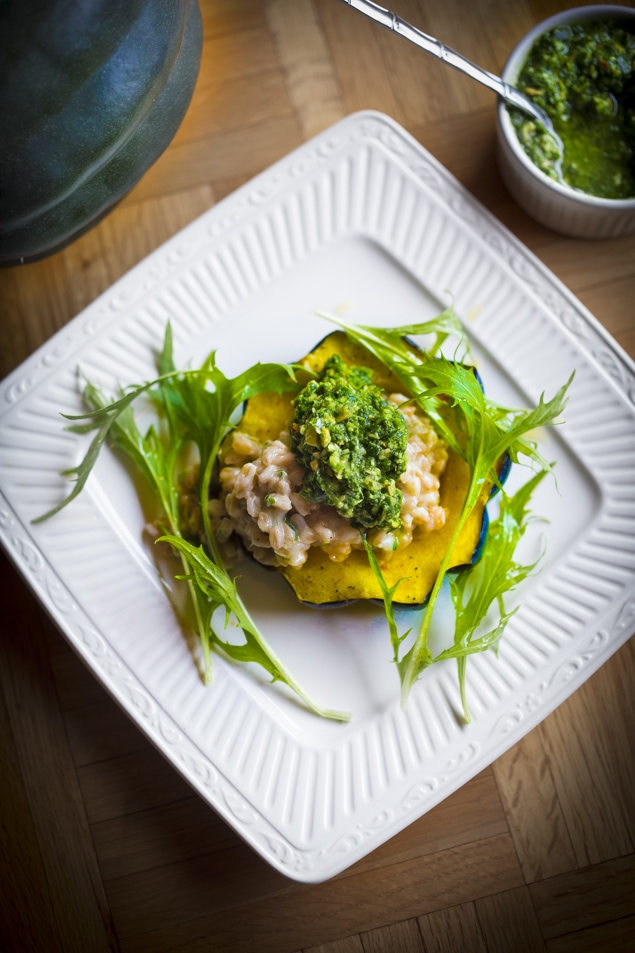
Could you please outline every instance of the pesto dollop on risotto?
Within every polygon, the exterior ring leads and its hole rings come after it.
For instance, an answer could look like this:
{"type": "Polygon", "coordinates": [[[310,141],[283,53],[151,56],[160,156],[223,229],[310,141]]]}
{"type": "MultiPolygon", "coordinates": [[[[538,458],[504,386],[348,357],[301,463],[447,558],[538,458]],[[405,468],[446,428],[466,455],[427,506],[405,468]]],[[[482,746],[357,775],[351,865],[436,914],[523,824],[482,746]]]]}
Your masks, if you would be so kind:
{"type": "Polygon", "coordinates": [[[403,416],[372,381],[371,371],[363,367],[346,365],[339,355],[335,354],[328,359],[320,376],[308,383],[294,401],[294,418],[290,429],[291,445],[298,461],[306,470],[302,493],[308,501],[329,503],[356,528],[400,528],[402,495],[396,482],[407,467],[408,430],[403,416]]]}

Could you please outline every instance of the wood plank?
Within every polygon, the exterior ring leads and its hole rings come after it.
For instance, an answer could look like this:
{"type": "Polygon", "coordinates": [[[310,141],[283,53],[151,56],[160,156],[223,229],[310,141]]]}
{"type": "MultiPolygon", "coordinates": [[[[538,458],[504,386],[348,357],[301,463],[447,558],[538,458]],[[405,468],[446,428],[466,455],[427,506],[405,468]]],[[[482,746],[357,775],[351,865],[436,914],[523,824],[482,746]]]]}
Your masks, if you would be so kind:
{"type": "Polygon", "coordinates": [[[201,798],[194,794],[188,797],[131,813],[119,814],[90,826],[100,867],[104,881],[158,867],[164,867],[174,861],[184,861],[204,855],[208,855],[240,843],[238,836],[201,798]]]}
{"type": "Polygon", "coordinates": [[[547,941],[545,948],[547,953],[599,953],[599,951],[610,951],[610,953],[632,953],[635,936],[635,917],[628,917],[583,930],[579,930],[547,941]]]}
{"type": "MultiPolygon", "coordinates": [[[[92,823],[92,833],[103,877],[110,880],[119,874],[138,873],[216,849],[235,845],[237,837],[202,799],[194,796],[149,806],[144,805],[143,790],[137,790],[137,810],[129,813],[115,812],[112,817],[92,823]]],[[[382,865],[392,864],[506,832],[506,823],[496,795],[494,782],[490,772],[483,772],[433,810],[356,864],[355,871],[369,870],[382,865]]],[[[83,721],[83,732],[88,738],[80,750],[94,752],[99,742],[99,726],[94,740],[90,726],[93,721],[79,711],[73,714],[83,721]]],[[[101,791],[100,772],[95,779],[95,790],[101,791]]],[[[143,745],[149,746],[137,730],[131,726],[143,745]]],[[[172,798],[172,787],[167,787],[165,797],[172,798]]]]}
{"type": "Polygon", "coordinates": [[[81,709],[102,703],[107,696],[100,684],[79,656],[60,633],[52,630],[49,641],[50,662],[62,713],[77,709],[81,709]]]}
{"type": "Polygon", "coordinates": [[[264,5],[261,0],[199,0],[203,24],[205,48],[213,37],[225,33],[254,28],[264,25],[265,21],[264,5]]]}
{"type": "Polygon", "coordinates": [[[424,940],[426,953],[474,953],[489,953],[476,911],[476,906],[473,901],[441,909],[418,919],[419,926],[424,940]]]}
{"type": "Polygon", "coordinates": [[[269,72],[278,68],[275,49],[272,37],[261,8],[259,16],[250,22],[239,18],[233,18],[233,29],[209,33],[205,42],[193,102],[199,94],[208,84],[229,83],[234,80],[269,72]]]}
{"type": "Polygon", "coordinates": [[[596,701],[604,716],[602,727],[594,717],[591,730],[593,741],[602,751],[605,770],[612,785],[611,799],[618,807],[615,812],[619,811],[620,837],[627,845],[627,852],[632,852],[635,840],[635,739],[628,725],[635,716],[635,670],[628,663],[635,649],[635,638],[631,638],[628,643],[605,664],[581,689],[588,709],[596,701]],[[618,752],[619,756],[607,763],[606,758],[609,751],[618,752]]]}
{"type": "MultiPolygon", "coordinates": [[[[625,237],[616,248],[614,242],[589,240],[585,243],[589,254],[594,257],[598,268],[591,271],[583,266],[577,247],[564,237],[545,245],[541,255],[542,260],[578,295],[583,291],[617,282],[633,280],[634,276],[635,246],[635,235],[625,237]]],[[[631,310],[631,323],[633,315],[631,310]]]]}
{"type": "Polygon", "coordinates": [[[492,767],[526,883],[542,879],[573,869],[578,866],[563,812],[539,732],[533,731],[497,760],[492,767]]]}
{"type": "Polygon", "coordinates": [[[616,921],[635,915],[635,856],[630,856],[591,866],[530,885],[529,889],[543,936],[548,939],[565,935],[581,929],[592,928],[610,921],[616,921]]]}
{"type": "Polygon", "coordinates": [[[139,182],[126,201],[135,202],[183,191],[235,176],[252,177],[301,144],[302,138],[297,120],[291,117],[270,121],[213,136],[182,143],[176,143],[163,154],[139,182]]]}
{"type": "Polygon", "coordinates": [[[374,109],[386,113],[401,122],[405,121],[400,104],[393,91],[390,73],[383,55],[379,40],[380,28],[370,20],[329,0],[316,0],[316,7],[327,39],[340,92],[347,113],[365,109],[374,109]]]}
{"type": "MultiPolygon", "coordinates": [[[[617,339],[626,350],[632,353],[635,349],[635,314],[633,310],[633,301],[635,301],[635,274],[620,279],[616,279],[611,282],[611,309],[605,315],[603,323],[605,328],[617,339]],[[629,345],[628,340],[634,341],[629,345]]],[[[594,315],[605,313],[605,305],[607,293],[607,283],[601,282],[590,287],[578,289],[578,294],[582,302],[594,315]]]]}
{"type": "MultiPolygon", "coordinates": [[[[6,770],[13,764],[3,824],[9,823],[21,782],[27,813],[22,823],[14,819],[18,829],[2,836],[9,852],[3,860],[3,867],[11,859],[11,887],[14,920],[10,927],[14,943],[20,935],[48,935],[48,940],[40,948],[105,951],[116,949],[117,945],[80,794],[74,775],[72,763],[46,652],[43,628],[50,624],[32,602],[11,602],[9,596],[5,618],[10,630],[21,629],[28,633],[28,639],[17,641],[0,640],[0,692],[4,702],[5,728],[10,726],[13,746],[3,737],[7,750],[6,770]],[[39,858],[34,858],[34,868],[42,879],[25,892],[24,863],[33,842],[33,833],[37,838],[39,858]],[[41,911],[35,914],[33,925],[22,922],[37,898],[41,901],[41,911]],[[25,858],[21,857],[15,838],[17,831],[25,834],[25,858]]],[[[2,577],[9,580],[14,573],[2,556],[2,577]]],[[[23,589],[16,587],[17,600],[21,600],[23,589]]]]}
{"type": "Polygon", "coordinates": [[[116,216],[105,220],[99,227],[104,255],[109,263],[110,269],[120,277],[162,244],[209,209],[215,202],[215,193],[209,184],[205,183],[198,186],[139,202],[138,196],[123,204],[116,216]]]}
{"type": "Polygon", "coordinates": [[[521,950],[525,953],[544,953],[544,945],[540,927],[532,903],[531,897],[526,886],[513,890],[507,890],[476,901],[476,911],[485,940],[488,953],[507,953],[511,950],[521,950]]]}
{"type": "Polygon", "coordinates": [[[18,943],[26,950],[47,950],[51,953],[64,953],[64,942],[59,931],[39,842],[37,829],[30,811],[23,808],[28,802],[27,791],[21,769],[14,739],[10,729],[10,718],[4,699],[4,693],[0,690],[0,761],[3,767],[3,782],[0,786],[0,854],[2,858],[0,869],[0,896],[2,904],[2,915],[0,919],[0,949],[8,951],[16,949],[18,943]]]}
{"type": "Polygon", "coordinates": [[[2,282],[10,297],[0,297],[0,308],[10,307],[13,317],[11,324],[20,323],[22,331],[11,339],[10,360],[4,360],[4,367],[7,374],[32,352],[47,340],[67,322],[72,313],[69,290],[65,283],[65,277],[58,264],[46,259],[38,262],[16,267],[10,273],[15,280],[12,287],[2,282]]]}
{"type": "Polygon", "coordinates": [[[363,953],[402,953],[429,953],[428,946],[424,946],[423,939],[416,919],[406,919],[372,931],[362,932],[361,937],[363,953]]]}
{"type": "MultiPolygon", "coordinates": [[[[103,700],[87,706],[73,709],[63,717],[74,764],[79,767],[107,760],[113,757],[132,754],[146,749],[149,743],[119,706],[104,694],[103,700]]],[[[87,672],[88,677],[94,677],[87,672]]]]}
{"type": "Polygon", "coordinates": [[[199,89],[174,140],[175,144],[205,138],[259,123],[292,116],[293,110],[282,70],[277,69],[266,72],[238,78],[231,82],[218,79],[199,89]]]}
{"type": "MultiPolygon", "coordinates": [[[[506,0],[479,0],[478,6],[483,26],[487,33],[492,54],[491,70],[499,76],[512,50],[522,38],[535,24],[536,20],[531,8],[530,0],[516,0],[512,5],[506,0]]],[[[481,60],[475,59],[480,64],[481,60]]]]}
{"type": "MultiPolygon", "coordinates": [[[[377,40],[387,71],[391,78],[391,88],[400,105],[403,120],[407,126],[418,126],[431,121],[443,119],[455,115],[458,111],[452,92],[452,82],[457,83],[450,76],[451,70],[436,60],[399,37],[391,34],[377,26],[377,40]]],[[[417,0],[404,0],[393,7],[395,13],[425,32],[433,32],[427,17],[423,16],[417,0]]],[[[442,41],[452,45],[452,38],[443,36],[442,41]]],[[[458,82],[468,83],[467,78],[461,77],[458,82]]]]}
{"type": "Polygon", "coordinates": [[[497,795],[496,786],[491,771],[486,769],[445,800],[356,864],[355,870],[371,869],[381,864],[394,864],[414,857],[437,852],[508,832],[508,825],[497,795]]]}
{"type": "Polygon", "coordinates": [[[577,5],[575,0],[566,0],[562,3],[558,3],[558,0],[529,0],[534,20],[536,24],[549,17],[560,10],[566,9],[577,5]]]}
{"type": "Polygon", "coordinates": [[[359,935],[338,939],[328,943],[306,948],[302,953],[366,953],[364,946],[359,935]]]}
{"type": "Polygon", "coordinates": [[[88,817],[91,824],[187,798],[192,790],[176,771],[147,741],[142,750],[79,767],[77,774],[88,817]]]}
{"type": "MultiPolygon", "coordinates": [[[[416,0],[410,4],[415,10],[418,6],[417,25],[423,30],[486,70],[495,71],[500,66],[494,52],[492,39],[503,27],[505,21],[491,17],[488,10],[477,4],[470,5],[441,3],[432,5],[426,0],[416,0]]],[[[442,63],[437,64],[448,73],[447,83],[452,85],[454,98],[459,112],[475,111],[491,102],[492,93],[481,84],[442,63]]],[[[517,16],[524,9],[524,3],[515,3],[517,16]]]]}
{"type": "Polygon", "coordinates": [[[10,373],[13,369],[29,356],[33,349],[32,336],[29,322],[24,319],[20,305],[20,290],[19,269],[0,269],[0,313],[2,317],[0,324],[0,380],[10,373]]]}
{"type": "Polygon", "coordinates": [[[234,176],[223,179],[218,179],[214,181],[214,192],[218,201],[222,200],[248,181],[250,176],[244,175],[234,176]]]}
{"type": "MultiPolygon", "coordinates": [[[[434,56],[429,55],[392,33],[384,30],[379,41],[393,79],[392,86],[403,110],[406,123],[415,125],[464,113],[493,104],[493,94],[478,83],[443,64],[434,56]]],[[[487,32],[483,30],[478,8],[471,4],[462,6],[422,3],[417,0],[402,0],[393,6],[394,12],[410,23],[488,69],[494,68],[494,58],[487,32]]]]}
{"type": "Polygon", "coordinates": [[[634,852],[634,837],[633,768],[635,764],[634,738],[623,728],[626,718],[632,725],[633,687],[634,670],[622,666],[615,655],[586,683],[540,725],[539,730],[579,866],[584,866],[634,852]],[[619,758],[606,759],[608,738],[613,734],[617,736],[610,750],[621,751],[619,758]],[[603,720],[599,725],[592,697],[602,702],[603,720]]]}
{"type": "Polygon", "coordinates": [[[181,948],[190,950],[197,936],[214,937],[215,950],[242,953],[292,952],[305,947],[308,935],[314,945],[369,930],[493,893],[502,881],[511,886],[520,886],[523,878],[508,834],[486,840],[361,873],[350,870],[325,883],[312,886],[293,884],[269,868],[257,857],[239,856],[239,848],[229,849],[213,861],[200,857],[197,863],[148,872],[146,876],[110,881],[106,886],[123,952],[134,949],[138,953],[166,953],[181,948]],[[156,928],[151,932],[142,932],[149,922],[156,928]],[[191,911],[196,910],[200,916],[192,918],[191,911]]]}
{"type": "Polygon", "coordinates": [[[91,230],[67,248],[61,252],[61,260],[69,278],[65,283],[67,294],[65,305],[68,320],[80,312],[101,294],[107,290],[122,273],[108,259],[104,242],[104,230],[109,227],[111,221],[105,220],[101,225],[91,230]]]}
{"type": "Polygon", "coordinates": [[[344,117],[344,111],[325,37],[312,0],[271,0],[267,5],[267,19],[271,33],[275,39],[279,60],[285,72],[289,95],[299,119],[304,138],[309,138],[344,117]]]}
{"type": "MultiPolygon", "coordinates": [[[[151,924],[152,936],[147,942],[160,944],[169,936],[167,950],[178,938],[185,923],[190,923],[197,934],[201,929],[201,919],[207,924],[202,927],[211,937],[216,931],[216,924],[209,933],[210,918],[226,918],[231,931],[240,931],[243,921],[247,939],[251,934],[249,924],[252,908],[276,903],[276,898],[289,894],[295,896],[298,886],[263,860],[235,836],[230,846],[197,853],[185,860],[104,881],[120,941],[146,931],[151,924]]],[[[302,939],[294,938],[294,946],[304,945],[305,933],[302,939]]],[[[257,922],[253,930],[257,937],[257,922]]]]}

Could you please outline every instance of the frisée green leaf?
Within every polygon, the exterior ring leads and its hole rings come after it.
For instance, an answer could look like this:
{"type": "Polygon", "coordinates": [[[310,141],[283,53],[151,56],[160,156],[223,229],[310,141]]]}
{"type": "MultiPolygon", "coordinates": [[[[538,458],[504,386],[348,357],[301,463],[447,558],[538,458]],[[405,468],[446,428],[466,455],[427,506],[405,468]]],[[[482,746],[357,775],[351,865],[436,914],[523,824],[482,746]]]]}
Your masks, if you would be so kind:
{"type": "Polygon", "coordinates": [[[179,536],[166,535],[158,539],[168,543],[184,557],[189,572],[186,578],[194,582],[207,600],[212,613],[218,608],[225,608],[225,629],[234,619],[245,637],[245,643],[238,644],[222,638],[209,619],[208,629],[213,643],[217,644],[228,656],[241,663],[253,662],[261,666],[270,674],[272,682],[280,681],[288,685],[308,707],[320,716],[339,721],[347,721],[351,717],[348,713],[319,708],[300,686],[266,642],[238,594],[236,586],[223,567],[213,562],[202,547],[195,547],[179,536]]]}
{"type": "Polygon", "coordinates": [[[340,721],[348,720],[348,713],[327,710],[315,704],[281,663],[253,622],[238,592],[236,584],[223,564],[209,520],[210,482],[222,440],[232,425],[232,417],[246,399],[262,391],[279,393],[296,389],[294,367],[283,364],[258,364],[232,379],[226,377],[216,364],[214,351],[209,355],[198,370],[178,371],[174,365],[171,327],[168,323],[158,365],[160,376],[154,380],[128,389],[119,399],[109,402],[98,388],[88,382],[83,395],[90,409],[89,413],[66,418],[83,422],[68,428],[82,434],[92,429],[97,431],[81,463],[65,474],[75,479],[75,486],[65,500],[38,520],[46,519],[58,512],[75,498],[84,486],[106,440],[110,441],[130,458],[153,492],[159,509],[157,521],[164,529],[163,537],[180,556],[194,611],[203,660],[204,682],[210,683],[212,671],[212,647],[215,643],[230,656],[243,662],[252,661],[264,667],[274,681],[284,682],[318,715],[340,721]],[[178,473],[179,463],[192,446],[196,447],[199,461],[198,496],[208,553],[193,547],[184,539],[180,523],[179,505],[180,489],[178,473]],[[234,619],[245,636],[244,645],[236,645],[222,638],[214,629],[213,616],[218,607],[225,608],[226,620],[234,619]],[[137,425],[131,405],[145,393],[158,412],[158,420],[142,435],[137,425]]]}
{"type": "Polygon", "coordinates": [[[434,657],[433,663],[450,658],[457,658],[464,719],[469,723],[470,717],[465,685],[466,663],[469,655],[497,647],[509,620],[519,607],[507,612],[505,608],[505,596],[516,588],[537,567],[540,557],[531,564],[521,564],[514,559],[517,546],[524,534],[530,519],[528,506],[532,493],[548,472],[542,469],[511,496],[502,489],[499,516],[490,524],[487,543],[481,558],[469,573],[462,572],[448,575],[451,595],[455,611],[454,644],[434,657]],[[492,629],[483,633],[481,628],[490,609],[495,604],[498,611],[498,619],[492,629]]]}
{"type": "Polygon", "coordinates": [[[435,661],[429,649],[428,634],[435,606],[451,562],[454,547],[488,479],[498,486],[497,467],[506,455],[514,462],[525,461],[546,472],[552,469],[528,435],[533,429],[551,424],[561,415],[566,403],[566,393],[574,376],[547,402],[542,395],[537,406],[531,409],[509,409],[487,398],[472,367],[460,360],[451,360],[438,353],[438,347],[452,333],[458,336],[457,350],[469,357],[469,342],[450,308],[436,319],[419,324],[390,329],[359,326],[333,316],[322,314],[324,318],[340,326],[351,339],[363,345],[386,364],[430,418],[440,434],[456,452],[464,458],[469,467],[470,481],[462,509],[426,605],[416,640],[397,661],[401,684],[402,707],[406,706],[410,690],[425,668],[435,661]],[[406,336],[435,334],[434,358],[429,351],[419,351],[410,346],[406,336]],[[447,406],[453,408],[459,419],[458,435],[446,423],[447,406]]]}

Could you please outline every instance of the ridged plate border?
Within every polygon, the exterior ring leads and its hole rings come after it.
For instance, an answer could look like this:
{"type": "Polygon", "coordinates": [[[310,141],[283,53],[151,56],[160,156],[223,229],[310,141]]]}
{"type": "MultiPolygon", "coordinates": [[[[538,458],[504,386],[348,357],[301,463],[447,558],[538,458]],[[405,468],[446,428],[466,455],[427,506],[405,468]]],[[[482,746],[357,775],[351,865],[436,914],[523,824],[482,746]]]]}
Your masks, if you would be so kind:
{"type": "Polygon", "coordinates": [[[70,642],[116,700],[200,794],[268,861],[295,880],[320,881],[341,871],[438,803],[508,748],[570,694],[629,637],[635,624],[635,372],[632,362],[566,288],[413,139],[390,118],[370,112],[354,114],[311,141],[226,199],[151,255],[48,342],[0,385],[0,538],[12,559],[70,642]],[[274,709],[261,708],[228,669],[220,665],[204,710],[192,711],[184,697],[193,668],[161,611],[162,598],[143,564],[115,531],[116,515],[99,494],[80,499],[58,528],[30,526],[30,519],[56,499],[61,487],[56,474],[78,456],[77,439],[59,430],[59,410],[76,410],[75,365],[106,378],[135,380],[147,376],[168,313],[181,349],[279,279],[336,242],[361,236],[385,251],[434,298],[452,287],[460,312],[478,297],[488,302],[473,330],[478,342],[503,367],[513,360],[515,381],[534,399],[563,381],[563,368],[576,366],[577,378],[560,439],[599,493],[592,522],[580,530],[515,616],[496,668],[483,656],[470,667],[470,688],[476,699],[474,722],[463,729],[447,715],[457,696],[453,677],[445,671],[414,695],[407,714],[390,705],[361,724],[342,728],[339,736],[301,738],[274,709]],[[139,597],[137,606],[112,594],[123,563],[139,597]],[[116,633],[127,628],[138,633],[141,662],[124,656],[116,633]],[[170,691],[155,691],[148,665],[173,671],[170,691]],[[85,520],[91,520],[91,551],[85,544],[85,520]],[[153,641],[145,645],[140,616],[153,641]],[[101,595],[89,582],[99,572],[101,595]],[[513,307],[516,322],[505,320],[513,307]]]}

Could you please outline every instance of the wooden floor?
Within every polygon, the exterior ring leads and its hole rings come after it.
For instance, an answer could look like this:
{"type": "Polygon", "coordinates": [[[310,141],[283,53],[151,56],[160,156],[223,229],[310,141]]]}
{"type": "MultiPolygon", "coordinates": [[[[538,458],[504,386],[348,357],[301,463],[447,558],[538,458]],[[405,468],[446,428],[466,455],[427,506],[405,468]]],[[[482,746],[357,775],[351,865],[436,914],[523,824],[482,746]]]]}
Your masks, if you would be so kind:
{"type": "MultiPolygon", "coordinates": [[[[572,697],[503,757],[411,827],[338,877],[318,886],[297,885],[269,867],[205,806],[111,701],[46,618],[7,560],[1,556],[0,670],[0,948],[3,953],[89,953],[109,950],[124,953],[469,953],[630,953],[635,950],[635,651],[632,639],[572,697]]],[[[581,242],[555,235],[529,220],[504,191],[494,161],[493,95],[417,51],[334,0],[201,0],[205,32],[204,56],[193,103],[172,145],[112,215],[65,251],[35,264],[0,272],[0,378],[6,374],[148,252],[246,180],[332,122],[360,108],[377,108],[395,117],[537,254],[597,317],[631,355],[635,355],[635,237],[605,243],[581,242]]],[[[546,0],[394,0],[393,9],[495,72],[500,70],[511,47],[530,26],[569,3],[546,0]]]]}

